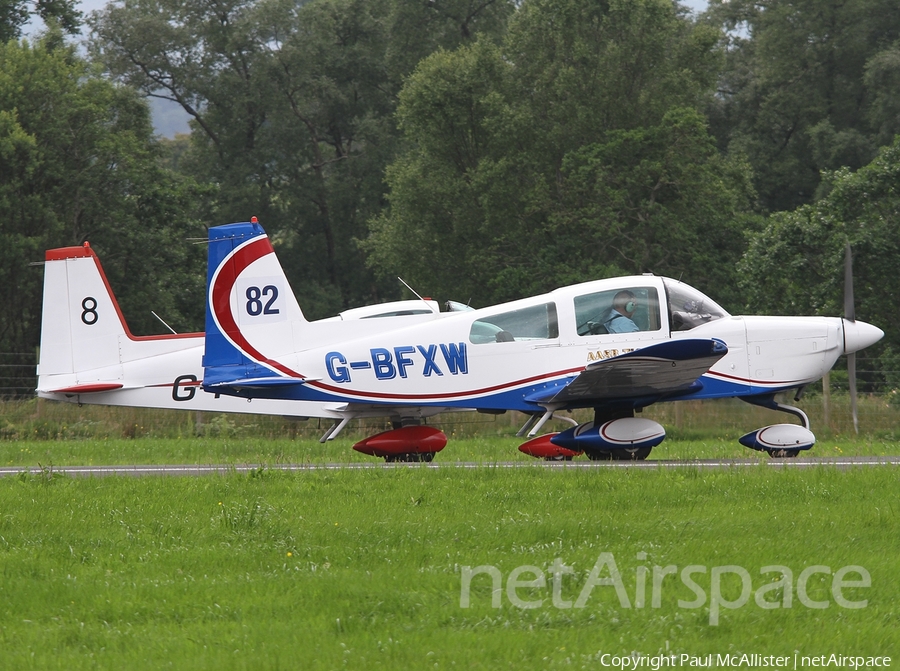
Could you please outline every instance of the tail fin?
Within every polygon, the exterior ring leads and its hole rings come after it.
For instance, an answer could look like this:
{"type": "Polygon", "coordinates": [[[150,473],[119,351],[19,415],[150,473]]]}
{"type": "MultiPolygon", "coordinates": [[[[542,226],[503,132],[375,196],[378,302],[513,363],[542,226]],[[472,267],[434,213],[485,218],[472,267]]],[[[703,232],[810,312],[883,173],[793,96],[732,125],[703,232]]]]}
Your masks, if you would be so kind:
{"type": "Polygon", "coordinates": [[[83,247],[71,247],[48,250],[45,255],[40,351],[38,370],[38,392],[71,392],[84,393],[114,390],[135,382],[125,380],[124,364],[198,346],[202,333],[154,336],[135,336],[131,334],[96,255],[87,242],[83,247]]]}
{"type": "Polygon", "coordinates": [[[209,234],[205,354],[203,358],[205,387],[236,380],[286,376],[296,378],[302,377],[275,360],[296,350],[293,336],[307,323],[262,227],[255,220],[248,223],[239,223],[211,228],[209,234]]]}
{"type": "Polygon", "coordinates": [[[114,367],[120,365],[119,348],[119,336],[130,334],[94,251],[85,243],[83,247],[72,247],[48,250],[45,255],[45,263],[39,369],[39,376],[74,374],[82,370],[114,367]]]}

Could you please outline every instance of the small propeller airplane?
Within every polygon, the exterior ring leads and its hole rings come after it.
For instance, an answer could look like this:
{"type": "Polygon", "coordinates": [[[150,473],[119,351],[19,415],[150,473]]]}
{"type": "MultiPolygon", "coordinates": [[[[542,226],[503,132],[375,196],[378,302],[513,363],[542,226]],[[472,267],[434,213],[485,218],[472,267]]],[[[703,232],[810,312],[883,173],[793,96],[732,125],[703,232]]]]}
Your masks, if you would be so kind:
{"type": "Polygon", "coordinates": [[[804,411],[776,401],[776,394],[801,389],[824,376],[842,354],[850,355],[878,341],[884,332],[849,313],[844,317],[732,316],[703,293],[677,280],[651,275],[603,279],[561,288],[549,293],[490,307],[368,321],[307,321],[261,226],[254,220],[209,229],[206,326],[202,389],[215,395],[302,405],[302,413],[336,420],[320,440],[333,440],[354,418],[389,417],[396,428],[361,440],[354,449],[392,461],[428,461],[446,445],[446,435],[423,421],[441,412],[467,410],[495,413],[516,409],[529,417],[517,435],[531,438],[518,449],[535,457],[566,460],[583,453],[591,459],[644,459],[665,437],[665,429],[653,420],[634,416],[656,402],[734,397],[797,417],[801,424],[775,424],[744,435],[741,444],[777,457],[792,457],[816,443],[804,411]],[[551,418],[574,409],[593,409],[593,421],[578,424],[568,416],[559,417],[575,426],[561,432],[536,435],[551,418]]]}
{"type": "MultiPolygon", "coordinates": [[[[278,415],[301,418],[318,417],[340,420],[342,415],[328,411],[319,403],[261,399],[248,404],[247,399],[203,393],[199,389],[203,375],[202,359],[205,333],[189,333],[134,337],[127,325],[97,256],[89,244],[81,246],[52,249],[45,252],[41,342],[38,369],[37,395],[42,398],[72,403],[197,410],[234,413],[278,415]]],[[[335,321],[366,319],[369,324],[398,315],[421,319],[431,319],[438,307],[435,301],[408,300],[350,309],[328,320],[335,321]]]]}

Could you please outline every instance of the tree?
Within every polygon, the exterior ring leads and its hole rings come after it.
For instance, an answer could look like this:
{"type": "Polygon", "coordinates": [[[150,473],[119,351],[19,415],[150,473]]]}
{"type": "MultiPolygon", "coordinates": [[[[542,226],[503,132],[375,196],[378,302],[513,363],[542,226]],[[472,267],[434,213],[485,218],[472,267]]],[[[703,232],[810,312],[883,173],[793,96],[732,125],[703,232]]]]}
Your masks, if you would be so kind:
{"type": "MultiPolygon", "coordinates": [[[[889,326],[900,321],[900,291],[891,280],[900,264],[900,240],[897,235],[900,224],[900,140],[899,136],[891,146],[882,149],[873,161],[856,172],[844,168],[823,176],[831,191],[816,203],[770,216],[764,229],[753,235],[740,267],[743,289],[750,298],[750,308],[768,313],[841,315],[843,302],[843,261],[845,244],[850,242],[853,252],[854,285],[857,317],[885,329],[885,339],[865,355],[888,357],[900,352],[900,335],[889,326]]],[[[885,370],[897,370],[892,363],[885,370]]]]}
{"type": "Polygon", "coordinates": [[[879,52],[866,62],[864,81],[866,88],[871,94],[871,101],[867,108],[867,120],[876,134],[875,141],[882,146],[890,144],[894,136],[900,134],[900,42],[896,42],[890,47],[879,52]]]}
{"type": "Polygon", "coordinates": [[[189,245],[184,238],[205,231],[190,213],[201,192],[193,183],[162,169],[145,101],[131,89],[113,85],[52,31],[34,45],[12,41],[0,46],[0,172],[5,176],[0,187],[0,284],[8,289],[0,311],[0,351],[28,352],[39,344],[42,273],[28,264],[43,260],[44,249],[90,242],[102,257],[110,281],[120,295],[123,310],[135,333],[157,332],[160,327],[149,311],[154,309],[179,329],[201,326],[203,315],[203,252],[189,245]]]}
{"type": "Polygon", "coordinates": [[[32,2],[25,0],[0,0],[0,42],[4,42],[21,37],[22,29],[33,16],[38,16],[50,25],[54,25],[71,35],[77,34],[80,29],[83,14],[75,9],[78,0],[36,0],[32,2]]]}
{"type": "MultiPolygon", "coordinates": [[[[366,245],[374,265],[387,274],[401,271],[427,292],[480,303],[515,298],[568,283],[624,272],[667,272],[704,286],[735,287],[730,275],[743,247],[743,227],[753,225],[746,213],[752,201],[746,163],[720,157],[697,110],[715,82],[717,33],[706,26],[692,26],[669,2],[649,0],[588,1],[523,3],[501,47],[485,41],[425,58],[400,93],[399,120],[410,147],[388,170],[390,209],[372,222],[372,234],[366,245]]],[[[723,302],[735,299],[725,288],[723,302]]]]}
{"type": "Polygon", "coordinates": [[[719,86],[719,95],[709,110],[720,146],[745,153],[753,168],[762,210],[770,212],[793,209],[817,198],[821,172],[845,166],[855,170],[872,161],[878,147],[891,142],[900,109],[896,95],[897,42],[900,37],[900,12],[894,0],[711,0],[707,18],[726,29],[727,64],[719,86]]]}
{"type": "Polygon", "coordinates": [[[557,275],[564,277],[565,268],[570,268],[570,281],[601,275],[646,272],[680,278],[715,295],[716,301],[733,310],[743,303],[734,281],[734,265],[745,249],[745,234],[758,226],[758,219],[750,214],[753,195],[747,164],[720,156],[701,116],[696,110],[675,107],[667,112],[658,124],[640,129],[610,131],[602,142],[591,143],[565,157],[562,173],[562,195],[550,219],[553,238],[565,241],[563,249],[557,251],[557,275]],[[571,264],[577,258],[583,265],[579,269],[571,264]]]}
{"type": "Polygon", "coordinates": [[[456,0],[438,3],[411,3],[400,0],[318,0],[299,4],[291,0],[230,0],[213,4],[198,1],[140,0],[112,5],[93,18],[93,50],[117,79],[178,103],[193,117],[192,147],[180,165],[201,181],[218,185],[220,197],[214,215],[218,223],[258,215],[279,249],[289,277],[310,316],[321,316],[397,293],[396,282],[374,278],[354,240],[364,236],[366,221],[383,207],[383,169],[396,150],[397,136],[393,116],[402,79],[421,57],[440,47],[452,48],[484,31],[500,31],[513,4],[505,0],[456,0]]]}

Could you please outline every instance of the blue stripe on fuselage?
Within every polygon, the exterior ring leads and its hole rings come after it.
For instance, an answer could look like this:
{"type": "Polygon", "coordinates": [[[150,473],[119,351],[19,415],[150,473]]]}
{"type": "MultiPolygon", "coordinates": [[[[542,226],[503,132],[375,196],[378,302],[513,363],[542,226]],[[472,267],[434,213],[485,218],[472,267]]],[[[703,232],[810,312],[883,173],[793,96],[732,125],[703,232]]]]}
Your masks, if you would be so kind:
{"type": "MultiPolygon", "coordinates": [[[[373,405],[469,408],[516,410],[527,412],[542,411],[542,406],[530,399],[545,398],[557,391],[575,377],[567,376],[515,388],[466,398],[445,399],[437,398],[428,399],[403,397],[399,395],[378,396],[369,391],[356,396],[349,390],[345,393],[337,393],[321,388],[314,383],[254,390],[254,396],[263,398],[338,403],[352,403],[373,405]]],[[[752,386],[746,383],[729,381],[710,375],[703,375],[698,381],[702,388],[687,394],[660,400],[698,400],[759,395],[761,393],[774,393],[797,387],[796,383],[777,388],[752,386]]],[[[238,396],[246,396],[246,392],[241,392],[225,385],[214,390],[219,393],[238,396]]],[[[645,407],[657,400],[645,397],[640,399],[634,399],[637,404],[645,407]]],[[[466,394],[466,390],[461,390],[460,395],[466,394]]]]}

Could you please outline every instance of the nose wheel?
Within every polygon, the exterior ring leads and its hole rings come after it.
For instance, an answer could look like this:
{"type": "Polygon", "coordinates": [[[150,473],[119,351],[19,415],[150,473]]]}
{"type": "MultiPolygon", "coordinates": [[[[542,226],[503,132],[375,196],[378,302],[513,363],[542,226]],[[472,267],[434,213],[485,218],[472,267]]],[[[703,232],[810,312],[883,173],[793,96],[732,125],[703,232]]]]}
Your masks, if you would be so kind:
{"type": "Polygon", "coordinates": [[[800,450],[794,449],[766,449],[765,452],[772,458],[781,459],[790,458],[794,458],[798,457],[800,450]]]}
{"type": "Polygon", "coordinates": [[[741,399],[752,404],[793,415],[801,420],[802,425],[788,424],[779,424],[765,427],[742,436],[738,441],[744,446],[754,450],[766,452],[771,458],[781,459],[788,458],[796,458],[802,450],[809,450],[815,443],[815,437],[809,429],[810,425],[807,415],[798,408],[779,403],[774,400],[774,394],[758,397],[746,397],[741,399]]]}

